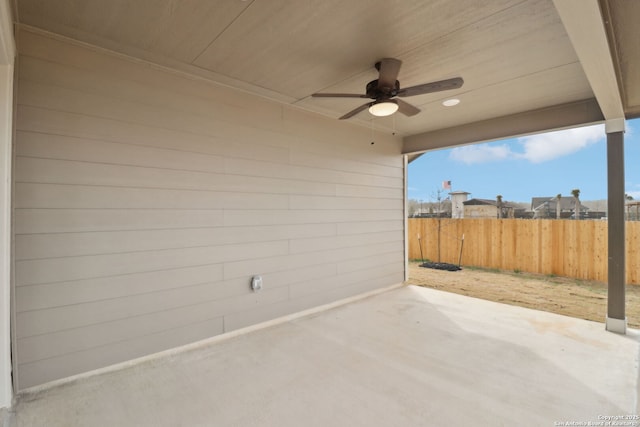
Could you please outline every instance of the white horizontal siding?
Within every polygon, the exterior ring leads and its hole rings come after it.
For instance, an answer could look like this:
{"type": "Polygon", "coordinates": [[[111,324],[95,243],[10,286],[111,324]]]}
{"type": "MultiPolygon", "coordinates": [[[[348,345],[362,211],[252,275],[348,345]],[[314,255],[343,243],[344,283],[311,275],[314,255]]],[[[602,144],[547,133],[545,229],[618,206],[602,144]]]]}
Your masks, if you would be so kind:
{"type": "Polygon", "coordinates": [[[301,281],[290,287],[291,298],[296,299],[302,296],[306,296],[311,294],[322,293],[335,289],[339,289],[357,283],[364,283],[374,278],[392,275],[395,277],[400,277],[403,270],[403,266],[396,262],[392,262],[361,270],[340,274],[331,278],[324,278],[301,281]]]}
{"type": "Polygon", "coordinates": [[[374,221],[402,220],[402,211],[388,209],[384,210],[339,209],[327,210],[318,209],[312,210],[305,209],[303,210],[282,210],[252,211],[224,210],[224,223],[230,226],[243,226],[253,224],[257,225],[292,224],[315,224],[328,222],[332,223],[345,222],[374,221]]]}
{"type": "MultiPolygon", "coordinates": [[[[252,262],[238,261],[225,263],[224,274],[225,279],[244,277],[261,272],[267,273],[285,271],[293,265],[301,267],[323,264],[330,264],[343,262],[349,260],[361,259],[387,253],[402,253],[404,245],[402,241],[395,242],[386,242],[362,246],[355,249],[351,247],[312,252],[302,253],[298,254],[294,253],[286,256],[276,256],[252,260],[252,262]]],[[[372,262],[371,266],[377,265],[372,262]]]]}
{"type": "MultiPolygon", "coordinates": [[[[223,275],[223,264],[184,267],[106,277],[22,286],[16,287],[17,313],[83,303],[150,293],[159,291],[222,281],[223,275]]],[[[235,288],[227,283],[224,288],[219,290],[227,292],[235,288]]]]}
{"type": "MultiPolygon", "coordinates": [[[[223,281],[223,266],[218,264],[154,271],[88,279],[16,287],[19,304],[16,308],[17,312],[37,310],[125,297],[206,284],[217,289],[217,298],[225,298],[247,294],[247,282],[245,276],[223,281]]],[[[263,279],[278,286],[287,286],[297,281],[302,277],[322,277],[335,275],[339,269],[344,268],[337,264],[320,264],[263,274],[263,279]]],[[[353,268],[362,268],[357,261],[352,261],[353,268]]],[[[384,254],[386,260],[390,259],[391,254],[384,254]]],[[[345,265],[351,265],[349,260],[345,265]]]]}
{"type": "Polygon", "coordinates": [[[20,38],[14,208],[15,323],[18,388],[23,388],[181,345],[403,280],[403,166],[398,139],[377,132],[372,145],[370,130],[309,114],[197,79],[99,51],[24,31],[20,38]],[[250,278],[257,273],[264,277],[264,291],[251,293],[250,278]]]}
{"type": "Polygon", "coordinates": [[[223,317],[218,317],[153,333],[90,348],[86,350],[65,353],[59,356],[42,359],[32,362],[20,364],[21,370],[20,380],[24,387],[39,384],[80,373],[104,367],[117,362],[143,356],[170,348],[190,343],[223,333],[225,331],[223,317]]]}
{"type": "MultiPolygon", "coordinates": [[[[224,224],[224,210],[160,208],[132,209],[106,208],[79,209],[75,208],[69,209],[60,208],[48,209],[15,209],[14,214],[14,229],[17,234],[76,232],[91,231],[118,231],[122,230],[175,229],[198,228],[221,226],[224,224]]],[[[64,193],[72,193],[76,186],[69,186],[64,193]]],[[[41,186],[42,194],[46,193],[50,186],[41,186]]],[[[64,199],[57,199],[56,203],[64,204],[64,199]]],[[[102,199],[101,204],[108,204],[108,200],[102,199]]],[[[68,202],[71,207],[78,200],[68,202]]],[[[100,189],[96,187],[96,193],[101,193],[100,189]]],[[[79,195],[85,191],[78,191],[79,195]]]]}
{"type": "Polygon", "coordinates": [[[291,179],[284,179],[261,176],[252,176],[239,174],[228,174],[223,171],[211,173],[154,168],[150,168],[72,161],[17,157],[15,178],[17,182],[76,185],[108,186],[215,191],[230,191],[246,193],[302,194],[335,195],[335,186],[329,183],[291,179]]]}
{"type": "Polygon", "coordinates": [[[19,131],[18,136],[21,141],[20,146],[16,147],[16,154],[20,157],[30,157],[44,159],[75,160],[75,161],[168,169],[205,172],[219,172],[225,169],[223,157],[214,155],[162,148],[155,148],[136,145],[116,143],[65,136],[19,131]]]}
{"type": "Polygon", "coordinates": [[[26,234],[17,235],[15,239],[15,260],[24,260],[44,258],[53,258],[148,251],[184,248],[191,248],[248,243],[268,242],[279,240],[293,240],[336,235],[336,224],[318,224],[312,227],[302,225],[268,226],[192,228],[101,232],[26,234]]]}
{"type": "Polygon", "coordinates": [[[287,147],[264,145],[253,141],[261,141],[258,137],[253,135],[224,138],[177,131],[91,116],[81,113],[73,113],[23,105],[19,105],[16,120],[16,126],[18,130],[73,137],[160,148],[174,149],[179,148],[184,151],[215,155],[255,158],[276,161],[283,156],[287,156],[289,151],[287,147]],[[174,141],[180,141],[179,146],[174,141]]]}
{"type": "Polygon", "coordinates": [[[288,194],[251,193],[251,197],[239,192],[199,190],[179,190],[155,188],[142,188],[95,186],[18,183],[15,185],[20,190],[16,197],[15,204],[16,208],[53,209],[105,209],[109,208],[136,209],[235,209],[243,210],[252,209],[257,206],[263,209],[288,209],[288,194]],[[77,197],[70,197],[71,193],[77,197]]]}
{"type": "MultiPolygon", "coordinates": [[[[279,111],[266,102],[258,102],[254,96],[217,86],[214,90],[203,90],[203,83],[197,78],[186,78],[182,75],[167,72],[133,62],[117,60],[118,66],[114,68],[114,58],[97,51],[83,50],[59,40],[47,39],[35,34],[24,32],[20,36],[20,48],[21,58],[32,58],[64,66],[65,74],[79,70],[78,75],[92,76],[84,90],[90,92],[104,90],[94,82],[103,75],[116,83],[114,90],[109,90],[109,96],[119,96],[125,99],[140,101],[139,91],[148,88],[152,99],[166,93],[168,97],[160,103],[166,107],[177,96],[187,96],[194,100],[204,99],[207,103],[204,108],[210,118],[222,119],[228,111],[232,119],[225,127],[218,127],[217,132],[226,139],[239,140],[254,137],[260,138],[271,135],[271,131],[287,129],[276,138],[268,138],[265,144],[284,139],[290,140],[286,147],[291,147],[297,144],[311,150],[319,150],[330,155],[337,154],[340,159],[354,159],[384,165],[397,166],[397,147],[387,144],[377,146],[372,150],[362,144],[370,145],[372,135],[354,127],[338,126],[327,127],[326,122],[309,115],[301,115],[295,110],[279,111]],[[252,117],[261,116],[267,119],[258,129],[252,122],[242,121],[238,124],[238,113],[233,107],[239,107],[242,113],[252,113],[252,117]],[[131,82],[143,85],[139,90],[123,90],[131,82]],[[294,116],[296,120],[289,120],[284,123],[278,120],[281,114],[294,116]],[[339,140],[341,144],[326,144],[326,139],[339,140]],[[214,109],[222,104],[222,108],[214,109]]],[[[53,71],[39,74],[47,76],[45,81],[33,76],[25,77],[33,81],[56,82],[53,71]]],[[[128,134],[123,130],[115,132],[123,136],[128,134]]],[[[130,132],[129,136],[135,136],[137,132],[130,132]]]]}
{"type": "Polygon", "coordinates": [[[287,241],[276,241],[274,242],[257,242],[241,244],[172,249],[74,257],[50,258],[27,260],[16,260],[15,265],[15,280],[16,286],[108,276],[156,270],[166,268],[173,268],[213,264],[265,257],[272,255],[285,255],[289,253],[287,241]]]}
{"type": "Polygon", "coordinates": [[[225,330],[231,331],[237,329],[270,319],[288,314],[292,310],[299,311],[311,308],[319,305],[326,304],[339,299],[365,292],[372,289],[383,287],[390,283],[397,283],[403,280],[403,275],[395,273],[383,276],[376,276],[364,281],[357,282],[341,287],[326,290],[320,293],[312,293],[284,302],[258,307],[248,312],[232,314],[225,316],[225,330]]]}
{"type": "Polygon", "coordinates": [[[68,351],[76,351],[126,339],[208,319],[213,312],[220,316],[227,314],[250,309],[255,306],[264,305],[288,299],[289,290],[283,287],[267,289],[262,292],[247,294],[230,298],[215,298],[214,290],[207,289],[203,286],[199,286],[130,297],[71,306],[64,309],[55,308],[36,311],[37,315],[26,316],[20,321],[26,325],[17,330],[19,339],[18,352],[23,354],[22,360],[28,362],[62,354],[68,351]],[[39,349],[36,354],[31,354],[36,347],[39,349]]]}

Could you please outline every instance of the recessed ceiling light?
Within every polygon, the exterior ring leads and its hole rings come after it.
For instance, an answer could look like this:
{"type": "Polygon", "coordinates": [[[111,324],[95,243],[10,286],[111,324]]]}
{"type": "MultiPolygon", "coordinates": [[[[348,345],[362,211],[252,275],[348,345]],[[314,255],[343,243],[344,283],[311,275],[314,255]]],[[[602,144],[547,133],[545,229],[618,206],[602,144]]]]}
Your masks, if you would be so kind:
{"type": "Polygon", "coordinates": [[[460,102],[460,100],[456,98],[451,98],[453,99],[448,99],[442,102],[442,105],[449,107],[458,105],[460,102]]]}

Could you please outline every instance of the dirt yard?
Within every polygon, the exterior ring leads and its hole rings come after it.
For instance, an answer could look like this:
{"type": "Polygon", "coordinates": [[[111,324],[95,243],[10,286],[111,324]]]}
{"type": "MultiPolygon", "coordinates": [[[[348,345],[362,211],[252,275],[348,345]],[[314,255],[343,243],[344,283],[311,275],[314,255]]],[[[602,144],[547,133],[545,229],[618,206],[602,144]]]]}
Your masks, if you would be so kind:
{"type": "MultiPolygon", "coordinates": [[[[468,267],[454,272],[422,268],[419,262],[410,262],[408,283],[502,303],[520,306],[604,323],[607,303],[607,285],[602,283],[560,277],[510,272],[493,271],[468,267]]],[[[626,311],[629,327],[640,328],[640,286],[630,284],[626,289],[627,302],[626,311]]]]}

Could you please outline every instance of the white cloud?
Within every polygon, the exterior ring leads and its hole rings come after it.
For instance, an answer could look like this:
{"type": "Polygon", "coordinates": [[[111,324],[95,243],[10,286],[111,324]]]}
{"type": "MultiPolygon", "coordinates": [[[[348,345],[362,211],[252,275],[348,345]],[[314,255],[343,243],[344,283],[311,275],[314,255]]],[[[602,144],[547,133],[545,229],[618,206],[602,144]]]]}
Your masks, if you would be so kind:
{"type": "Polygon", "coordinates": [[[574,153],[588,146],[604,140],[605,134],[602,124],[586,127],[570,129],[522,137],[517,140],[523,151],[517,151],[507,144],[493,145],[489,143],[453,148],[449,156],[452,160],[467,164],[485,163],[510,159],[523,159],[535,164],[551,160],[574,153]]]}
{"type": "Polygon", "coordinates": [[[586,127],[570,129],[542,134],[538,134],[521,138],[518,141],[522,144],[524,152],[516,155],[533,163],[539,163],[561,157],[576,152],[605,138],[605,133],[602,125],[595,125],[586,127]]]}
{"type": "Polygon", "coordinates": [[[627,191],[626,194],[631,196],[635,200],[639,200],[640,198],[640,190],[636,191],[627,191]]]}
{"type": "Polygon", "coordinates": [[[626,182],[625,185],[626,191],[624,192],[628,195],[632,196],[635,200],[639,200],[640,198],[640,184],[633,184],[629,182],[626,182]]]}
{"type": "Polygon", "coordinates": [[[449,156],[452,160],[467,164],[481,163],[485,163],[493,161],[498,161],[513,157],[513,154],[509,146],[505,144],[499,145],[493,145],[484,144],[480,145],[475,145],[453,148],[449,156]]]}

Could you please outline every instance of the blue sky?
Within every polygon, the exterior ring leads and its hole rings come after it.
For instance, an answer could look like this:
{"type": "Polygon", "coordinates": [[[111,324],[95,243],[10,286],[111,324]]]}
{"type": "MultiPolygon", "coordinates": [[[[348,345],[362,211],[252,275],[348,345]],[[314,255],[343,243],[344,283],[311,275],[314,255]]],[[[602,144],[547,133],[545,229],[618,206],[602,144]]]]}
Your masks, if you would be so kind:
{"type": "MultiPolygon", "coordinates": [[[[408,165],[408,198],[434,202],[437,190],[442,189],[442,180],[452,180],[452,189],[470,192],[470,198],[494,199],[500,193],[506,201],[529,202],[531,197],[563,195],[569,196],[574,188],[580,189],[580,199],[585,200],[607,199],[606,137],[603,124],[586,127],[453,148],[428,152],[408,165]]],[[[627,121],[625,137],[625,191],[636,199],[640,198],[640,119],[627,121]]]]}

